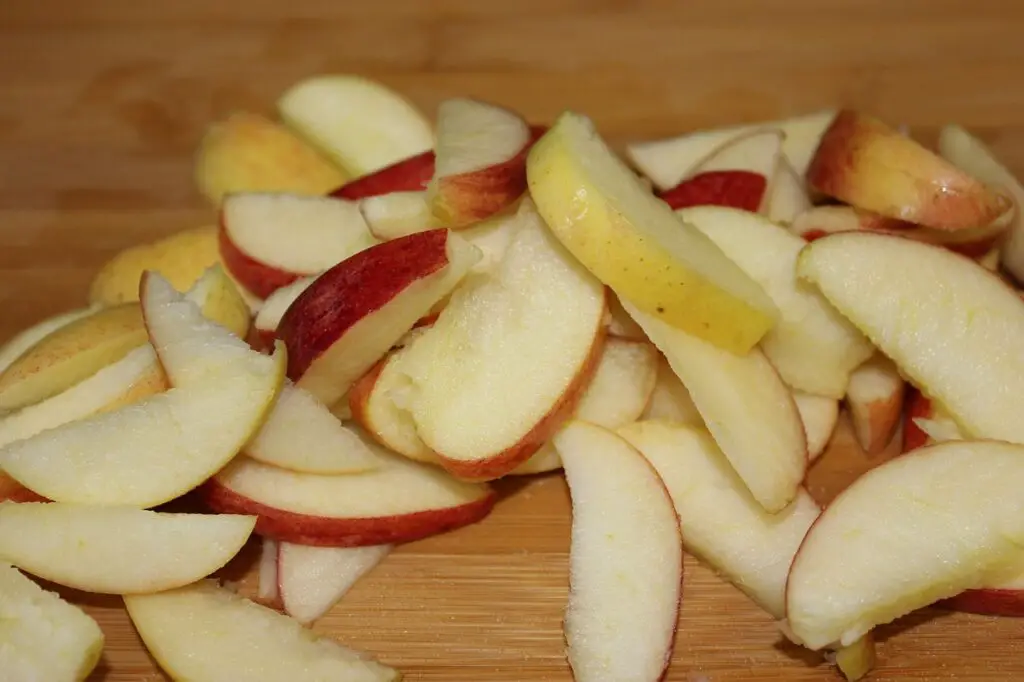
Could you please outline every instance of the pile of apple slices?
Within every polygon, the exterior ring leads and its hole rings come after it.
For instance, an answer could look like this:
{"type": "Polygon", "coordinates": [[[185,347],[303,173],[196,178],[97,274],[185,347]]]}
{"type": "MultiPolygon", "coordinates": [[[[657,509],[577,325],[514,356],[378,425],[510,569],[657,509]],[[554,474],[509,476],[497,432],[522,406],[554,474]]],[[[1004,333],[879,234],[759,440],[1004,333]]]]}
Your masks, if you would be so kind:
{"type": "MultiPolygon", "coordinates": [[[[1010,616],[1024,612],[1024,434],[1007,397],[1024,389],[1024,363],[1012,344],[1024,335],[1024,302],[1011,283],[1024,275],[1023,189],[981,143],[956,126],[943,130],[937,154],[877,120],[849,110],[711,131],[629,146],[626,165],[583,116],[565,112],[549,130],[499,106],[464,98],[443,101],[433,127],[400,96],[362,78],[322,76],[296,85],[279,102],[282,123],[240,113],[213,127],[200,148],[196,181],[218,210],[217,223],[124,251],[104,266],[91,286],[88,307],[41,322],[0,351],[0,561],[62,586],[120,596],[149,651],[174,679],[397,681],[399,672],[307,630],[398,545],[481,521],[494,505],[493,479],[563,471],[573,502],[565,627],[568,661],[579,682],[654,682],[670,663],[680,604],[684,550],[704,560],[777,621],[787,638],[827,655],[850,680],[865,676],[874,664],[873,628],[929,604],[1010,616]],[[903,425],[906,454],[863,475],[824,510],[803,486],[809,465],[826,450],[844,403],[860,445],[870,454],[884,451],[903,425]],[[252,602],[209,580],[254,534],[263,540],[257,597],[252,602]],[[185,498],[202,513],[161,512],[162,505],[185,498]]],[[[0,668],[55,682],[83,679],[97,660],[103,637],[91,619],[5,565],[0,568],[0,611],[16,646],[0,646],[0,668]]]]}

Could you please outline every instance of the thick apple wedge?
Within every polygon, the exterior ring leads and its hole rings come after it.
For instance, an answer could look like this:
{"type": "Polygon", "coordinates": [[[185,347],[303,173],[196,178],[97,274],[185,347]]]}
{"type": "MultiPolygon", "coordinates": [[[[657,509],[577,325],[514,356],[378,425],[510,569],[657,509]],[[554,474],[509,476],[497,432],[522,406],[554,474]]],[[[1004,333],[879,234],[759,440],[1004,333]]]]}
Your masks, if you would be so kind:
{"type": "Polygon", "coordinates": [[[661,678],[671,658],[683,579],[680,522],[662,480],[642,455],[612,431],[576,420],[563,428],[553,440],[562,459],[572,501],[572,525],[569,561],[569,597],[564,623],[568,659],[577,682],[655,682],[661,678]]]}
{"type": "Polygon", "coordinates": [[[570,256],[551,235],[530,201],[523,201],[518,212],[519,227],[500,265],[491,275],[478,275],[455,292],[435,323],[412,342],[400,365],[410,382],[408,408],[421,438],[439,457],[443,466],[458,477],[481,480],[497,478],[509,472],[534,454],[572,412],[599,359],[604,339],[605,288],[570,256]]]}
{"type": "Polygon", "coordinates": [[[304,545],[346,547],[401,543],[419,539],[476,522],[489,513],[495,501],[495,493],[486,485],[458,481],[436,467],[411,461],[395,455],[384,465],[366,473],[331,476],[293,472],[266,465],[244,457],[235,460],[210,480],[200,492],[210,508],[220,513],[257,514],[256,532],[264,536],[304,545]]]}
{"type": "Polygon", "coordinates": [[[724,170],[699,173],[683,181],[678,185],[668,190],[658,193],[658,197],[666,203],[674,210],[695,206],[710,205],[725,206],[750,211],[757,211],[760,207],[767,191],[767,179],[762,174],[743,170],[724,170]]]}
{"type": "Polygon", "coordinates": [[[247,290],[264,299],[277,289],[305,276],[316,275],[376,243],[356,203],[327,197],[307,197],[290,194],[258,193],[242,193],[226,197],[221,212],[220,253],[227,269],[247,290]]]}
{"type": "Polygon", "coordinates": [[[186,587],[148,595],[131,595],[124,598],[128,614],[147,648],[162,669],[174,679],[192,682],[223,682],[227,680],[244,680],[248,682],[281,682],[285,680],[308,682],[399,682],[400,673],[308,629],[293,619],[244,598],[210,581],[202,581],[186,587]]]}
{"type": "Polygon", "coordinates": [[[875,454],[882,451],[893,438],[900,424],[904,403],[905,383],[895,364],[882,354],[877,353],[851,374],[846,396],[846,402],[856,438],[861,448],[868,454],[875,454]]]}
{"type": "Polygon", "coordinates": [[[278,548],[277,572],[278,588],[284,612],[304,624],[309,624],[323,616],[363,576],[375,567],[390,551],[391,545],[382,545],[359,547],[320,547],[281,542],[278,548]]]}
{"type": "Polygon", "coordinates": [[[938,600],[1012,576],[1019,565],[1020,548],[1024,538],[1024,503],[1019,492],[1024,484],[1024,447],[991,441],[961,441],[922,448],[889,461],[861,476],[832,502],[808,532],[790,570],[786,595],[788,624],[797,637],[814,650],[836,642],[846,646],[871,629],[938,600]]]}
{"type": "Polygon", "coordinates": [[[273,342],[276,337],[277,329],[281,319],[287,310],[303,291],[310,286],[317,276],[315,275],[300,278],[276,290],[266,299],[253,320],[253,336],[255,345],[260,349],[273,347],[273,342]]]}
{"type": "Polygon", "coordinates": [[[491,104],[464,98],[443,100],[438,110],[435,173],[427,192],[431,212],[441,226],[458,229],[491,216],[514,203],[526,190],[526,153],[531,141],[531,128],[518,114],[491,104]]]}
{"type": "Polygon", "coordinates": [[[642,421],[622,427],[617,432],[642,453],[658,473],[667,488],[679,517],[684,545],[687,550],[706,562],[750,597],[760,607],[777,619],[785,617],[785,588],[790,565],[807,531],[819,515],[819,507],[802,487],[791,504],[775,514],[768,513],[754,500],[725,457],[704,428],[657,421],[642,421]]]}
{"type": "Polygon", "coordinates": [[[780,312],[778,321],[761,341],[762,350],[788,385],[800,391],[839,399],[844,395],[851,371],[872,355],[874,349],[861,333],[831,306],[821,294],[797,279],[795,271],[797,259],[806,242],[785,229],[754,213],[719,207],[697,207],[676,212],[680,219],[702,231],[751,278],[763,288],[780,312]]]}
{"type": "Polygon", "coordinates": [[[990,224],[1012,207],[1009,199],[993,190],[913,140],[876,119],[851,110],[843,110],[838,113],[823,136],[806,174],[809,184],[818,191],[852,205],[890,217],[941,230],[957,230],[982,227],[990,224]]]}
{"type": "Polygon", "coordinates": [[[196,154],[195,180],[200,192],[216,207],[226,196],[238,192],[290,192],[309,195],[322,195],[345,181],[346,175],[309,145],[282,125],[257,114],[247,113],[235,113],[208,128],[196,154]]]}
{"type": "Polygon", "coordinates": [[[787,225],[791,224],[796,217],[810,209],[812,205],[802,176],[798,175],[786,159],[781,160],[767,200],[767,206],[764,214],[774,223],[787,225]]]}
{"type": "Polygon", "coordinates": [[[379,83],[355,75],[323,75],[306,79],[288,89],[277,102],[278,112],[286,125],[310,142],[353,177],[365,175],[432,148],[434,144],[434,136],[429,121],[403,97],[379,83]]]}
{"type": "Polygon", "coordinates": [[[0,562],[0,622],[4,623],[0,651],[0,673],[10,682],[84,682],[99,662],[104,642],[104,635],[95,621],[79,608],[62,600],[56,593],[46,591],[16,569],[0,562]]]}
{"type": "Polygon", "coordinates": [[[93,305],[88,307],[63,312],[44,319],[36,323],[7,340],[0,349],[0,374],[30,349],[52,333],[69,324],[92,314],[98,310],[99,306],[93,305]]]}
{"type": "Polygon", "coordinates": [[[530,191],[539,211],[557,238],[579,261],[620,296],[647,313],[735,353],[744,353],[756,344],[773,325],[777,312],[766,293],[700,231],[679,221],[665,203],[657,199],[603,142],[588,119],[568,111],[532,148],[526,165],[530,191]]]}
{"type": "Polygon", "coordinates": [[[690,393],[693,401],[716,441],[756,500],[769,512],[777,512],[785,508],[797,495],[808,464],[807,439],[801,419],[791,393],[762,352],[755,348],[745,355],[732,354],[673,327],[624,303],[625,308],[644,329],[651,340],[662,352],[673,370],[690,393]]]}
{"type": "Polygon", "coordinates": [[[123,507],[105,507],[55,503],[6,503],[0,504],[0,558],[32,574],[58,584],[89,592],[115,594],[150,593],[183,586],[206,577],[226,564],[242,547],[250,536],[256,521],[254,516],[185,514],[160,513],[123,507]]]}
{"type": "Polygon", "coordinates": [[[1024,301],[997,276],[968,259],[944,249],[896,237],[866,233],[842,233],[817,240],[803,249],[798,264],[798,275],[812,283],[887,356],[895,361],[903,375],[944,407],[971,436],[1024,443],[1024,421],[1017,419],[1013,400],[1004,399],[1024,389],[1024,366],[1013,351],[1019,338],[1024,338],[1024,301]]]}
{"type": "Polygon", "coordinates": [[[435,155],[432,149],[399,161],[373,172],[355,179],[331,192],[332,197],[351,200],[357,200],[386,195],[393,193],[417,192],[426,190],[435,171],[435,155]]]}
{"type": "Polygon", "coordinates": [[[822,455],[827,447],[837,424],[839,413],[839,400],[823,396],[819,396],[795,391],[792,396],[803,424],[807,442],[808,458],[811,463],[822,455]]]}
{"type": "Polygon", "coordinates": [[[835,116],[836,111],[828,110],[788,119],[691,132],[677,137],[631,144],[626,149],[626,155],[633,164],[660,189],[672,187],[691,174],[698,165],[728,143],[741,136],[768,129],[781,129],[785,135],[782,150],[784,156],[799,176],[803,174],[818,145],[820,138],[835,116]]]}
{"type": "Polygon", "coordinates": [[[286,342],[289,354],[289,375],[299,387],[305,388],[325,404],[332,405],[345,395],[352,383],[372,367],[387,351],[440,301],[448,296],[480,258],[480,250],[452,232],[440,229],[415,234],[376,245],[332,267],[301,293],[284,314],[278,327],[278,336],[286,342]]]}

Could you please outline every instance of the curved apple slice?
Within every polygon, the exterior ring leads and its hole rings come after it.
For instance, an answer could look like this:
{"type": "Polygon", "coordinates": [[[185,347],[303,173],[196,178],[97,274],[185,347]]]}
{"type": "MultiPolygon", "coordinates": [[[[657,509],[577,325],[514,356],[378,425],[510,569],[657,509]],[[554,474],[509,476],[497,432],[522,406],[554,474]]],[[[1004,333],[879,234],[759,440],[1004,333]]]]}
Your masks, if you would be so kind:
{"type": "Polygon", "coordinates": [[[697,206],[707,205],[726,206],[748,211],[757,211],[760,207],[768,189],[766,177],[758,173],[747,170],[719,170],[702,172],[690,177],[671,189],[660,192],[657,196],[674,210],[697,206]]]}
{"type": "Polygon", "coordinates": [[[280,543],[272,538],[262,538],[260,558],[257,569],[257,592],[255,600],[263,605],[280,610],[282,609],[278,581],[278,552],[280,543]]]}
{"type": "Polygon", "coordinates": [[[252,532],[256,519],[250,516],[157,513],[138,509],[54,503],[8,503],[0,504],[0,556],[21,569],[52,582],[88,592],[115,594],[150,593],[183,586],[206,577],[226,564],[243,546],[252,532]]]}
{"type": "Polygon", "coordinates": [[[296,544],[345,547],[400,543],[419,539],[478,521],[489,513],[495,501],[494,492],[486,485],[457,481],[438,468],[393,455],[386,465],[365,473],[333,476],[293,472],[262,464],[248,458],[238,458],[214,476],[201,491],[207,505],[220,513],[257,514],[256,533],[296,544]]]}
{"type": "Polygon", "coordinates": [[[839,401],[832,398],[793,391],[793,399],[803,424],[807,440],[808,456],[810,463],[814,461],[823,454],[828,445],[837,424],[839,413],[839,401]]]}
{"type": "Polygon", "coordinates": [[[806,247],[798,260],[798,275],[816,285],[835,307],[863,331],[880,350],[894,361],[906,378],[922,388],[954,417],[970,436],[1024,443],[1024,420],[1017,418],[1015,402],[1002,397],[1024,391],[1024,365],[1012,351],[1024,335],[1024,301],[994,274],[966,258],[943,249],[896,237],[866,233],[841,233],[817,240],[806,247]]]}
{"type": "Polygon", "coordinates": [[[657,378],[650,399],[641,416],[643,420],[660,420],[682,424],[703,425],[703,419],[697,409],[689,392],[672,369],[669,363],[663,355],[658,358],[657,378]]]}
{"type": "Polygon", "coordinates": [[[100,305],[93,305],[88,307],[63,312],[44,319],[36,323],[7,340],[0,349],[0,375],[12,364],[27,351],[52,333],[69,324],[92,314],[99,309],[100,305]]]}
{"type": "Polygon", "coordinates": [[[357,178],[339,187],[330,193],[332,197],[351,200],[357,200],[387,195],[392,193],[417,192],[426,190],[435,171],[435,155],[433,149],[404,158],[378,170],[357,178]]]}
{"type": "Polygon", "coordinates": [[[836,642],[847,646],[874,627],[967,589],[986,586],[1019,566],[1020,548],[1024,540],[1024,501],[1019,493],[1024,485],[1024,447],[991,441],[962,441],[922,448],[887,462],[860,477],[828,506],[807,534],[790,571],[786,596],[788,625],[809,648],[818,649],[836,642]]]}
{"type": "Polygon", "coordinates": [[[342,680],[349,682],[398,682],[401,677],[398,672],[305,627],[293,619],[242,597],[209,581],[202,581],[185,587],[153,594],[125,596],[124,600],[129,616],[147,648],[163,670],[175,679],[196,682],[218,682],[224,680],[245,680],[249,682],[280,682],[284,680],[323,682],[342,680]]]}
{"type": "Polygon", "coordinates": [[[315,280],[318,275],[313,275],[298,279],[274,291],[264,302],[255,317],[253,323],[256,344],[261,348],[272,348],[280,320],[291,305],[315,280]]]}
{"type": "Polygon", "coordinates": [[[320,547],[281,542],[278,551],[277,567],[278,588],[285,612],[303,624],[309,624],[321,617],[348,592],[357,581],[375,567],[391,550],[391,545],[379,545],[360,547],[320,547]]]}
{"type": "Polygon", "coordinates": [[[778,170],[767,200],[766,216],[773,222],[786,225],[791,224],[795,218],[812,207],[803,177],[796,172],[784,157],[780,162],[778,170]]]}
{"type": "Polygon", "coordinates": [[[665,356],[671,367],[690,393],[693,401],[716,441],[755,498],[769,512],[781,511],[797,494],[808,464],[807,441],[803,425],[790,391],[761,351],[755,348],[745,355],[736,355],[720,349],[644,313],[624,301],[624,306],[665,356]]]}
{"type": "Polygon", "coordinates": [[[104,642],[104,635],[95,621],[79,608],[62,600],[56,593],[45,590],[13,567],[0,562],[0,607],[4,620],[4,646],[0,648],[0,668],[7,680],[36,680],[48,682],[81,682],[87,678],[100,660],[104,642]]]}
{"type": "Polygon", "coordinates": [[[562,459],[572,501],[569,595],[564,624],[569,662],[578,682],[613,680],[617,682],[652,682],[659,680],[671,657],[683,579],[683,561],[679,519],[662,481],[644,457],[619,436],[601,427],[577,421],[566,425],[553,440],[562,459]]]}

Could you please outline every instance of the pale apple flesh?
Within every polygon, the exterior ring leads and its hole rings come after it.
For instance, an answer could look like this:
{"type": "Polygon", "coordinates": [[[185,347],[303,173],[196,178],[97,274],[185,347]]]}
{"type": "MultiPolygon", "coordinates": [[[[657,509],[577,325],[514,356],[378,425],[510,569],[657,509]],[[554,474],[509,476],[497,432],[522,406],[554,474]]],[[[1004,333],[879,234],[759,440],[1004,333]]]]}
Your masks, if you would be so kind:
{"type": "Polygon", "coordinates": [[[657,377],[650,399],[641,416],[642,420],[660,420],[675,423],[699,426],[703,425],[703,420],[696,406],[690,393],[673,370],[667,359],[662,355],[658,361],[657,377]]]}
{"type": "Polygon", "coordinates": [[[832,398],[793,391],[793,399],[803,424],[807,442],[809,462],[812,462],[819,458],[826,450],[837,425],[839,414],[839,401],[832,398]]]}
{"type": "Polygon", "coordinates": [[[257,569],[257,588],[255,601],[271,608],[283,610],[278,582],[278,553],[279,545],[278,541],[271,538],[262,538],[260,556],[257,569]]]}
{"type": "Polygon", "coordinates": [[[359,203],[360,210],[372,234],[380,240],[385,241],[435,228],[441,226],[433,217],[428,194],[424,191],[409,191],[407,192],[396,192],[364,198],[359,203]]]}
{"type": "Polygon", "coordinates": [[[308,546],[285,542],[281,542],[278,549],[277,570],[278,588],[284,612],[304,624],[309,624],[326,614],[348,591],[357,582],[387,556],[391,549],[391,545],[382,545],[345,548],[308,546]]]}
{"type": "Polygon", "coordinates": [[[280,320],[291,305],[305,289],[309,287],[316,278],[315,275],[300,278],[284,286],[277,289],[266,299],[253,320],[254,340],[258,349],[272,348],[280,320]]]}
{"type": "Polygon", "coordinates": [[[779,164],[779,168],[769,194],[765,214],[772,222],[785,225],[789,225],[800,215],[812,207],[803,176],[798,175],[789,162],[784,157],[779,164]]]}
{"type": "Polygon", "coordinates": [[[884,450],[894,437],[900,425],[904,405],[905,383],[895,364],[883,355],[876,354],[852,373],[847,390],[846,401],[855,435],[860,447],[868,454],[876,454],[884,450]]]}

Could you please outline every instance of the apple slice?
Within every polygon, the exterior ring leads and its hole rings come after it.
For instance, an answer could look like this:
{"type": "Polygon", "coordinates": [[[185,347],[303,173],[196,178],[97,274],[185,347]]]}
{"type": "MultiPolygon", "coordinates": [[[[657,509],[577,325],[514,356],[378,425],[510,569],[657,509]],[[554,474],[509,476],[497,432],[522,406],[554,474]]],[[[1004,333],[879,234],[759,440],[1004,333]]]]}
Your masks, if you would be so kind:
{"type": "Polygon", "coordinates": [[[935,229],[952,231],[989,225],[1011,208],[1010,199],[996,192],[913,140],[876,119],[851,110],[841,110],[823,136],[807,172],[807,180],[815,190],[863,209],[935,229]]]}
{"type": "Polygon", "coordinates": [[[809,461],[813,462],[823,454],[827,447],[837,424],[839,413],[839,401],[832,398],[795,391],[793,395],[793,399],[799,413],[806,434],[809,461]]]}
{"type": "Polygon", "coordinates": [[[324,404],[333,405],[343,397],[354,382],[374,365],[405,334],[441,300],[448,296],[480,258],[480,250],[450,231],[438,229],[378,244],[338,264],[323,274],[294,301],[280,321],[277,335],[287,343],[289,355],[289,375],[298,386],[309,391],[324,404]]]}
{"type": "Polygon", "coordinates": [[[702,172],[684,180],[678,185],[670,189],[658,193],[658,197],[664,201],[674,210],[695,206],[708,205],[726,206],[749,211],[757,211],[761,205],[767,190],[767,179],[761,174],[745,170],[722,170],[702,172]]]}
{"type": "Polygon", "coordinates": [[[427,192],[431,212],[441,226],[457,229],[491,216],[514,203],[526,190],[526,152],[531,141],[531,131],[527,122],[514,112],[491,104],[464,98],[443,100],[438,109],[435,173],[427,192]]]}
{"type": "Polygon", "coordinates": [[[434,324],[410,344],[400,366],[411,382],[409,409],[421,439],[438,455],[443,466],[458,477],[481,480],[501,477],[531,457],[573,411],[599,359],[604,338],[605,288],[570,257],[549,232],[531,202],[524,200],[517,214],[520,225],[499,267],[492,275],[481,275],[457,290],[434,324]]]}
{"type": "Polygon", "coordinates": [[[338,602],[359,579],[371,570],[389,553],[391,545],[356,547],[320,547],[281,542],[279,547],[278,566],[279,591],[285,612],[303,624],[309,624],[323,616],[332,606],[338,602]]]}
{"type": "Polygon", "coordinates": [[[364,198],[359,203],[360,210],[372,234],[378,239],[385,241],[435,228],[439,226],[431,211],[430,199],[426,191],[403,191],[364,198]]]}
{"type": "Polygon", "coordinates": [[[244,680],[248,682],[280,682],[284,680],[323,682],[342,680],[349,682],[398,682],[402,675],[361,653],[342,646],[333,640],[303,627],[293,619],[242,597],[210,581],[202,581],[189,586],[153,594],[126,596],[124,600],[129,616],[147,648],[162,669],[175,679],[196,682],[216,682],[224,680],[244,680]]]}
{"type": "Polygon", "coordinates": [[[744,353],[754,346],[771,327],[778,312],[765,292],[697,229],[680,222],[665,203],[655,198],[636,176],[610,150],[586,118],[570,112],[563,114],[553,128],[531,148],[527,165],[530,192],[540,212],[556,237],[580,262],[620,296],[648,314],[733,352],[744,353]]]}
{"type": "Polygon", "coordinates": [[[1024,421],[1016,418],[1012,402],[998,398],[1024,388],[1024,366],[1006,349],[1015,347],[1016,340],[1024,337],[1024,301],[997,276],[968,259],[941,248],[891,236],[859,232],[837,234],[813,242],[804,249],[798,263],[799,276],[818,286],[831,303],[868,336],[878,349],[895,362],[906,379],[923,388],[949,412],[970,436],[1024,443],[1024,421]],[[913,302],[912,313],[908,314],[907,302],[913,302]],[[1002,387],[994,394],[992,387],[1002,387]]]}
{"type": "Polygon", "coordinates": [[[781,158],[768,199],[765,215],[773,222],[780,224],[789,225],[800,215],[812,207],[803,178],[797,173],[786,159],[781,158]]]}
{"type": "Polygon", "coordinates": [[[846,401],[850,414],[855,436],[861,448],[868,454],[876,454],[882,451],[893,438],[899,426],[903,410],[905,383],[895,364],[882,354],[877,353],[853,372],[847,390],[846,401]]]}
{"type": "Polygon", "coordinates": [[[763,288],[780,312],[778,321],[761,342],[761,348],[786,383],[797,390],[838,399],[844,395],[851,372],[871,355],[874,349],[861,333],[831,306],[820,293],[798,280],[795,273],[796,262],[805,241],[760,216],[749,212],[719,207],[700,207],[676,212],[680,219],[702,231],[751,278],[763,288]]]}
{"type": "Polygon", "coordinates": [[[938,148],[941,155],[960,169],[992,187],[997,187],[1013,201],[1014,207],[1007,238],[1001,253],[1001,263],[1012,276],[1019,281],[1024,281],[1024,188],[1016,178],[995,156],[985,144],[957,125],[947,125],[939,133],[938,148]]]}
{"type": "Polygon", "coordinates": [[[489,486],[459,481],[437,468],[392,455],[384,465],[366,473],[343,475],[323,475],[294,472],[266,465],[245,457],[239,457],[214,476],[202,489],[202,495],[208,506],[221,513],[254,514],[258,516],[256,532],[266,537],[306,545],[344,547],[400,543],[419,539],[476,522],[489,514],[496,496],[489,486]]]}
{"type": "Polygon", "coordinates": [[[967,440],[951,416],[912,386],[906,401],[907,407],[904,419],[903,443],[902,452],[907,452],[927,445],[931,445],[951,440],[967,440]]]}
{"type": "Polygon", "coordinates": [[[673,327],[624,303],[624,307],[644,329],[651,340],[665,356],[674,371],[689,391],[696,406],[716,441],[754,497],[768,512],[777,512],[786,507],[797,494],[808,464],[807,440],[799,413],[790,392],[763,353],[755,348],[745,355],[734,355],[673,327]]]}
{"type": "Polygon", "coordinates": [[[611,291],[607,291],[608,313],[606,323],[608,336],[618,338],[641,341],[648,341],[646,335],[642,329],[627,313],[616,295],[611,291]]]}
{"type": "Polygon", "coordinates": [[[255,516],[241,516],[161,513],[123,507],[104,507],[54,503],[6,503],[0,504],[0,557],[21,569],[52,582],[88,592],[115,594],[147,593],[176,588],[204,578],[225,565],[245,544],[255,525],[255,516]]]}
{"type": "Polygon", "coordinates": [[[261,552],[257,570],[257,588],[256,601],[268,607],[283,610],[278,582],[278,569],[279,543],[271,538],[261,538],[261,552]]]}
{"type": "Polygon", "coordinates": [[[245,193],[228,196],[221,210],[220,253],[228,270],[244,287],[257,296],[265,299],[277,289],[305,276],[317,274],[377,243],[361,214],[358,203],[325,197],[305,197],[291,194],[245,193]]]}
{"type": "Polygon", "coordinates": [[[343,199],[356,200],[402,192],[416,192],[426,190],[435,171],[435,155],[433,149],[405,158],[381,169],[355,179],[331,192],[330,196],[343,199]]]}
{"type": "Polygon", "coordinates": [[[293,86],[278,100],[277,109],[284,123],[309,141],[353,177],[362,176],[434,147],[434,136],[429,123],[418,110],[399,94],[379,83],[355,75],[323,75],[309,78],[293,86]]]}
{"type": "Polygon", "coordinates": [[[644,455],[664,482],[680,520],[683,541],[687,551],[699,557],[745,593],[776,620],[785,617],[785,588],[790,565],[807,531],[818,516],[820,510],[807,491],[800,487],[792,503],[775,514],[768,513],[754,500],[725,457],[704,428],[657,421],[642,421],[622,427],[617,432],[644,455]]]}
{"type": "Polygon", "coordinates": [[[0,610],[4,624],[4,646],[0,647],[0,668],[6,679],[14,681],[65,682],[84,682],[100,660],[104,643],[104,635],[95,621],[79,608],[62,600],[56,593],[44,590],[16,569],[0,562],[0,610]]]}
{"type": "Polygon", "coordinates": [[[1024,617],[1024,571],[1018,569],[1017,574],[1010,578],[997,580],[985,587],[967,590],[957,595],[940,601],[936,605],[950,610],[983,615],[1017,617],[1024,617]]]}
{"type": "Polygon", "coordinates": [[[828,128],[836,112],[828,110],[788,119],[692,132],[676,137],[632,144],[626,147],[626,155],[633,164],[661,190],[672,187],[691,174],[698,165],[732,140],[747,134],[768,129],[781,129],[785,135],[782,150],[784,156],[799,176],[803,175],[824,131],[828,128]]]}
{"type": "MultiPolygon", "coordinates": [[[[751,173],[763,179],[759,191],[749,195],[745,203],[734,207],[756,212],[765,207],[782,157],[782,146],[785,136],[781,129],[763,129],[740,135],[725,144],[696,166],[693,172],[693,177],[698,177],[710,173],[738,171],[751,173]]],[[[703,205],[731,205],[722,203],[708,204],[703,205]]]]}
{"type": "Polygon", "coordinates": [[[203,137],[196,155],[195,180],[201,193],[216,207],[228,195],[240,192],[289,192],[308,195],[322,195],[345,181],[346,175],[300,138],[280,124],[254,113],[238,112],[209,127],[203,137]]]}
{"type": "Polygon", "coordinates": [[[277,328],[286,311],[305,289],[309,287],[319,274],[300,278],[274,291],[264,302],[253,321],[254,336],[258,348],[271,348],[276,338],[277,328]]]}
{"type": "Polygon", "coordinates": [[[646,420],[661,420],[676,423],[698,425],[703,425],[703,420],[689,392],[672,369],[668,361],[664,356],[659,356],[655,385],[648,403],[640,418],[646,420]]]}
{"type": "Polygon", "coordinates": [[[564,623],[568,659],[576,681],[654,682],[660,679],[670,660],[681,597],[683,561],[679,519],[662,481],[644,458],[635,449],[611,431],[577,420],[564,427],[553,440],[562,459],[572,501],[572,525],[569,561],[569,597],[564,623]]]}
{"type": "Polygon", "coordinates": [[[835,642],[846,646],[876,626],[967,589],[989,584],[1019,567],[1020,547],[1024,539],[1024,503],[1019,492],[1024,483],[1024,448],[1007,443],[962,441],[923,448],[891,460],[861,476],[829,505],[807,534],[790,570],[786,595],[788,625],[806,646],[817,650],[835,642]]]}
{"type": "Polygon", "coordinates": [[[93,314],[98,310],[100,306],[93,305],[88,307],[63,312],[44,319],[25,329],[9,339],[0,349],[0,375],[29,350],[48,336],[71,323],[93,314]]]}
{"type": "Polygon", "coordinates": [[[872,633],[868,633],[848,646],[838,648],[834,653],[835,663],[839,670],[849,682],[855,682],[863,678],[875,667],[877,660],[876,650],[872,633]]]}

